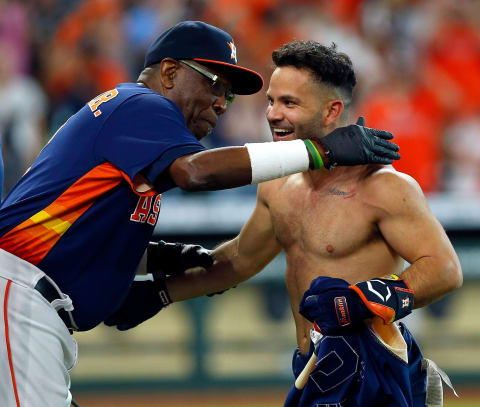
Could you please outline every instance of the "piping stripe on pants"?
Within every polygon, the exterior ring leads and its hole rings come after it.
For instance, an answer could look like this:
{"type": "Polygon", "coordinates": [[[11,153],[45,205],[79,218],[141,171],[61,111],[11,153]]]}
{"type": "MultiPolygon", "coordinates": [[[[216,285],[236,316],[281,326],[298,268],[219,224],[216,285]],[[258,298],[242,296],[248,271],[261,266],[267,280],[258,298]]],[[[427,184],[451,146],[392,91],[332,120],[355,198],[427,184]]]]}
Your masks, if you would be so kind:
{"type": "Polygon", "coordinates": [[[16,402],[17,407],[20,407],[20,403],[19,401],[17,388],[13,366],[12,356],[9,337],[8,318],[7,307],[8,303],[8,299],[11,282],[11,280],[8,280],[5,291],[4,302],[4,318],[5,334],[7,351],[12,381],[16,402]]]}

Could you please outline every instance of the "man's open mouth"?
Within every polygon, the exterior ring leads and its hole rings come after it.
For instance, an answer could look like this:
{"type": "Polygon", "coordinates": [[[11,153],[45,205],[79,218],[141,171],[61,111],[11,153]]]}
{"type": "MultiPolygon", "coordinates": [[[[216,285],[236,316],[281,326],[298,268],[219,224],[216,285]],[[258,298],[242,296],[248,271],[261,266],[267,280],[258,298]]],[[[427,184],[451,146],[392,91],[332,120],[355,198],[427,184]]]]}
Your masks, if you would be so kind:
{"type": "Polygon", "coordinates": [[[273,128],[274,135],[278,138],[286,137],[293,133],[295,131],[290,129],[285,129],[273,128]]]}

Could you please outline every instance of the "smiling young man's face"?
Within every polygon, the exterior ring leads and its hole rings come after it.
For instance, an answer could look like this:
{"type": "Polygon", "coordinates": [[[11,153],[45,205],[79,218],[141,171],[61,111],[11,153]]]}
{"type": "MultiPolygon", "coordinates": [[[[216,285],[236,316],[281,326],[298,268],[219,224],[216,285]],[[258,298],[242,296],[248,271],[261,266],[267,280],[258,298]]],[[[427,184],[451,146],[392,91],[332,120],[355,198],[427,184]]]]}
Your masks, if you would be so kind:
{"type": "Polygon", "coordinates": [[[292,66],[283,66],[275,69],[270,79],[269,87],[266,94],[269,103],[266,114],[274,141],[305,139],[313,137],[323,137],[325,134],[323,117],[325,113],[325,108],[329,100],[327,93],[321,84],[313,79],[313,73],[306,68],[298,69],[292,66]]]}

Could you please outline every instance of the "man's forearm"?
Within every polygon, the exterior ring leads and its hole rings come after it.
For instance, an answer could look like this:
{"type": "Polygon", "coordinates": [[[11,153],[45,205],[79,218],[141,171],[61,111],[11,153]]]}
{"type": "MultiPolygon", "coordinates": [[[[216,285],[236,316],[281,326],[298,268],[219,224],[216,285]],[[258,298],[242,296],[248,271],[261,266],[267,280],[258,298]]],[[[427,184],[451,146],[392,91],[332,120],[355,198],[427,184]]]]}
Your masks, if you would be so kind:
{"type": "Polygon", "coordinates": [[[248,144],[244,147],[227,147],[208,150],[182,157],[176,160],[169,169],[171,177],[180,188],[191,191],[200,190],[215,190],[233,188],[278,178],[295,173],[307,171],[312,165],[313,160],[303,141],[295,140],[282,143],[258,143],[248,144]]]}
{"type": "Polygon", "coordinates": [[[235,273],[231,265],[217,263],[209,269],[197,268],[188,270],[183,273],[168,277],[166,283],[169,294],[173,302],[185,300],[221,291],[230,288],[246,279],[235,273]]]}
{"type": "Polygon", "coordinates": [[[272,142],[247,144],[243,147],[227,147],[203,151],[177,158],[169,168],[169,175],[178,187],[189,191],[227,189],[246,185],[250,183],[254,184],[313,169],[330,168],[338,165],[391,164],[395,159],[399,159],[398,146],[388,141],[394,136],[390,133],[367,128],[357,124],[338,128],[321,139],[314,138],[307,140],[292,140],[279,143],[272,142]]]}
{"type": "Polygon", "coordinates": [[[415,261],[412,265],[407,268],[401,276],[407,283],[414,292],[414,308],[418,308],[423,307],[439,299],[450,292],[460,287],[463,281],[462,273],[460,265],[456,256],[433,256],[429,257],[423,257],[415,261]]]}
{"type": "Polygon", "coordinates": [[[188,270],[183,273],[168,277],[166,282],[168,291],[173,302],[180,301],[201,296],[219,292],[230,288],[248,279],[262,270],[265,265],[272,259],[277,252],[269,253],[265,256],[260,250],[256,250],[255,253],[244,254],[239,254],[239,237],[224,243],[215,249],[212,253],[214,260],[214,264],[207,269],[201,268],[196,268],[188,270]]]}

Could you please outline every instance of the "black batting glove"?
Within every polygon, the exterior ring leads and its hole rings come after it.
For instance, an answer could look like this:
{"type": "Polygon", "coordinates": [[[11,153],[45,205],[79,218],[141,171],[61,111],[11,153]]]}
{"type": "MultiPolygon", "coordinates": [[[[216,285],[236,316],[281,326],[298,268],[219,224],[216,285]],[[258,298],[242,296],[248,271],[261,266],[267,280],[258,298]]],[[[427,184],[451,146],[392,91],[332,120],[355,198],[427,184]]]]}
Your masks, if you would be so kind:
{"type": "Polygon", "coordinates": [[[330,161],[329,169],[338,166],[349,166],[369,164],[390,164],[395,160],[400,159],[399,151],[399,147],[390,141],[394,135],[388,132],[365,127],[365,118],[359,117],[356,124],[338,128],[333,131],[323,138],[314,140],[322,144],[330,161]]]}
{"type": "Polygon", "coordinates": [[[365,319],[373,316],[357,294],[349,288],[349,283],[342,279],[321,276],[314,279],[309,288],[304,294],[299,306],[299,310],[300,314],[310,321],[316,323],[322,334],[329,335],[340,334],[348,329],[355,329],[365,319]]]}
{"type": "Polygon", "coordinates": [[[105,319],[104,323],[108,326],[115,326],[118,330],[123,331],[133,328],[156,315],[161,310],[172,302],[165,285],[165,278],[161,275],[154,276],[151,274],[144,276],[139,276],[133,281],[126,298],[118,309],[112,315],[105,319]]]}
{"type": "Polygon", "coordinates": [[[354,328],[360,324],[364,319],[373,317],[375,315],[383,319],[384,323],[388,324],[405,317],[412,312],[414,301],[414,293],[404,280],[393,274],[380,277],[350,285],[345,280],[321,276],[313,280],[309,288],[304,294],[299,307],[299,313],[312,322],[316,323],[322,333],[326,335],[338,334],[347,329],[354,328]]]}
{"type": "Polygon", "coordinates": [[[177,274],[194,267],[199,267],[208,268],[213,264],[213,260],[210,250],[206,249],[199,245],[176,243],[169,243],[162,240],[156,242],[150,242],[147,249],[147,273],[161,271],[167,276],[177,274]]]}

